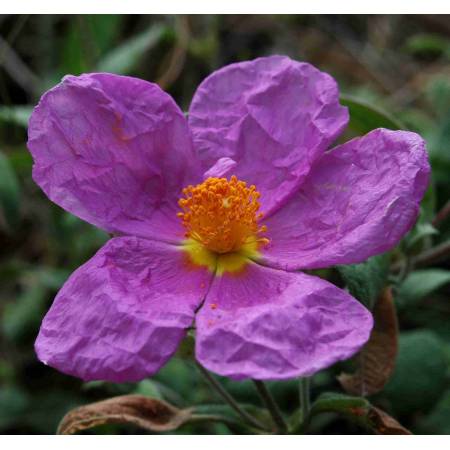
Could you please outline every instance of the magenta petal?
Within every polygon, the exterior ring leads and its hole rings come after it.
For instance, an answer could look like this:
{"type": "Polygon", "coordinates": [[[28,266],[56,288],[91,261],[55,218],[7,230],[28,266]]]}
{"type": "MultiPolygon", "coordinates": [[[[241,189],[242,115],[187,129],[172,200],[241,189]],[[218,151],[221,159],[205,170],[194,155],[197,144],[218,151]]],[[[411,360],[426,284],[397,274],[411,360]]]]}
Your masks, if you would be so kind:
{"type": "Polygon", "coordinates": [[[263,209],[266,213],[277,208],[302,181],[309,171],[312,164],[335,139],[348,123],[348,111],[339,104],[337,84],[331,77],[306,63],[300,63],[283,56],[273,56],[230,65],[215,72],[203,81],[195,93],[189,112],[189,121],[193,134],[194,142],[205,172],[224,156],[238,162],[233,172],[238,178],[255,185],[262,194],[263,209]]]}
{"type": "Polygon", "coordinates": [[[68,211],[93,224],[110,232],[169,239],[183,234],[176,216],[177,202],[183,187],[190,182],[201,179],[191,141],[189,129],[185,117],[173,100],[156,85],[139,79],[109,74],[88,74],[77,77],[68,76],[57,86],[46,93],[41,99],[30,118],[28,146],[34,158],[33,177],[50,199],[68,211]]]}
{"type": "Polygon", "coordinates": [[[232,170],[236,167],[237,163],[232,159],[227,157],[223,157],[216,161],[214,165],[203,174],[203,180],[212,177],[220,178],[222,177],[226,177],[230,178],[230,174],[232,170]]]}
{"type": "Polygon", "coordinates": [[[268,268],[255,264],[249,264],[243,273],[236,275],[225,275],[214,280],[204,305],[197,315],[196,357],[203,366],[218,374],[238,379],[246,378],[278,380],[311,375],[331,365],[337,361],[347,359],[359,350],[369,337],[373,322],[371,314],[356,300],[347,293],[324,280],[301,273],[291,273],[268,268]]]}
{"type": "Polygon", "coordinates": [[[132,237],[111,239],[95,256],[73,273],[58,294],[51,308],[44,319],[35,346],[39,360],[63,372],[87,380],[105,380],[114,382],[137,381],[157,372],[175,352],[187,329],[192,324],[195,310],[203,299],[210,283],[211,274],[200,268],[193,269],[185,261],[185,255],[176,247],[132,237]]]}
{"type": "Polygon", "coordinates": [[[318,268],[338,264],[359,263],[373,255],[385,252],[395,246],[416,221],[420,202],[428,185],[430,169],[424,141],[420,136],[412,132],[377,129],[363,137],[354,139],[324,155],[315,166],[297,194],[281,209],[265,221],[271,243],[264,251],[263,259],[265,264],[288,270],[303,268],[318,268]]]}

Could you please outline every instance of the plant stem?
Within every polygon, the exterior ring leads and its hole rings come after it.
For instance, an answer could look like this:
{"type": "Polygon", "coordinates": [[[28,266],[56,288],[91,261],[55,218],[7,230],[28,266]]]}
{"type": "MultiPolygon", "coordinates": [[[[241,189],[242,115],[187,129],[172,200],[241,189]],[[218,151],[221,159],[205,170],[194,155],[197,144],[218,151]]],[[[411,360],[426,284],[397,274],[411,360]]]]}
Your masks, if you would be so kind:
{"type": "Polygon", "coordinates": [[[432,226],[437,227],[450,216],[450,199],[444,206],[436,215],[432,221],[432,226]]]}
{"type": "Polygon", "coordinates": [[[304,378],[300,378],[299,383],[299,391],[300,405],[302,416],[302,422],[305,423],[308,418],[310,410],[310,378],[306,377],[304,378]]]}
{"type": "Polygon", "coordinates": [[[286,432],[288,428],[279,408],[272,396],[265,385],[261,380],[253,380],[257,390],[262,400],[269,411],[277,427],[279,432],[284,433],[286,432]]]}
{"type": "Polygon", "coordinates": [[[431,249],[423,252],[413,259],[414,266],[425,266],[439,261],[446,258],[450,255],[450,240],[447,240],[431,249]]]}
{"type": "MultiPolygon", "coordinates": [[[[412,258],[412,267],[423,267],[437,262],[449,257],[450,255],[450,239],[440,244],[428,250],[427,250],[412,258]]],[[[392,266],[391,270],[394,272],[398,272],[402,267],[402,263],[398,262],[392,266]]]]}
{"type": "Polygon", "coordinates": [[[251,426],[260,430],[268,431],[266,427],[257,420],[243,409],[241,407],[238,403],[223,387],[204,367],[197,363],[196,364],[201,373],[206,379],[209,383],[228,405],[247,422],[251,426]]]}

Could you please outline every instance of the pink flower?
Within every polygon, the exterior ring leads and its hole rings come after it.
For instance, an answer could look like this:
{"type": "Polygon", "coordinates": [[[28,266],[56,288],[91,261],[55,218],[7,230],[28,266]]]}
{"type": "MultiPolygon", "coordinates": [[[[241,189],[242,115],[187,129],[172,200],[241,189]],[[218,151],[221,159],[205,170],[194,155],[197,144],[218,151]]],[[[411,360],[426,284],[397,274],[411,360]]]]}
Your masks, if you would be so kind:
{"type": "Polygon", "coordinates": [[[372,327],[372,316],[355,298],[326,281],[297,271],[359,262],[394,247],[416,221],[420,201],[428,184],[429,168],[424,142],[416,133],[379,129],[326,152],[348,123],[348,111],[339,104],[335,80],[308,64],[293,61],[286,57],[274,56],[228,66],[210,75],[196,90],[187,119],[171,98],[154,84],[138,79],[108,74],[69,76],[43,96],[30,119],[28,146],[34,158],[33,178],[52,201],[79,217],[115,235],[101,250],[69,277],[43,321],[35,346],[39,359],[53,367],[86,380],[100,379],[118,382],[139,380],[157,372],[175,352],[187,329],[196,324],[196,359],[210,371],[233,378],[280,379],[310,375],[352,355],[367,341],[372,327]]]}

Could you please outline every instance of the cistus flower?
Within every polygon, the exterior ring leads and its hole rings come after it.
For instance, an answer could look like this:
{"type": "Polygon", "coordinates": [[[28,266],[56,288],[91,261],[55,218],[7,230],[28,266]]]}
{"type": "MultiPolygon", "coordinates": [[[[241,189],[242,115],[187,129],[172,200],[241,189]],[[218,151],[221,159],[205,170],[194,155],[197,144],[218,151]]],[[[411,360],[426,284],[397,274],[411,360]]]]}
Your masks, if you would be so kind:
{"type": "Polygon", "coordinates": [[[207,369],[227,377],[281,380],[298,376],[307,376],[355,354],[368,339],[373,324],[370,312],[349,294],[323,279],[298,271],[361,262],[396,245],[415,222],[430,172],[424,142],[416,133],[378,129],[327,151],[349,122],[347,109],[339,104],[337,85],[333,78],[311,66],[278,55],[225,66],[204,80],[195,93],[187,118],[171,98],[156,85],[139,79],[104,73],[69,76],[43,96],[30,118],[28,146],[34,158],[33,178],[50,199],[62,208],[114,235],[89,261],[75,271],[64,285],[44,319],[35,346],[39,360],[63,372],[86,380],[137,381],[157,372],[174,353],[189,328],[195,327],[197,361],[207,369]]]}

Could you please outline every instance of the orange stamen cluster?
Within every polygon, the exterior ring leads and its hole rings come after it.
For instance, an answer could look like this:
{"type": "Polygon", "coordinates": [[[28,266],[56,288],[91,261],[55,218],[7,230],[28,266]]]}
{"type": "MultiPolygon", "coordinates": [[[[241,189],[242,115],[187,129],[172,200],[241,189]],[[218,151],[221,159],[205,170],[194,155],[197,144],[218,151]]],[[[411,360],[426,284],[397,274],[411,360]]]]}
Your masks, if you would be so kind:
{"type": "Polygon", "coordinates": [[[178,201],[183,212],[178,213],[186,230],[186,237],[196,240],[212,251],[220,254],[237,251],[243,246],[252,242],[262,244],[266,244],[269,240],[258,235],[267,231],[267,227],[257,225],[263,216],[259,211],[260,205],[259,200],[260,194],[254,185],[247,187],[246,183],[238,180],[236,176],[232,176],[229,181],[225,178],[209,178],[197,186],[189,186],[183,190],[184,197],[178,201]]]}

